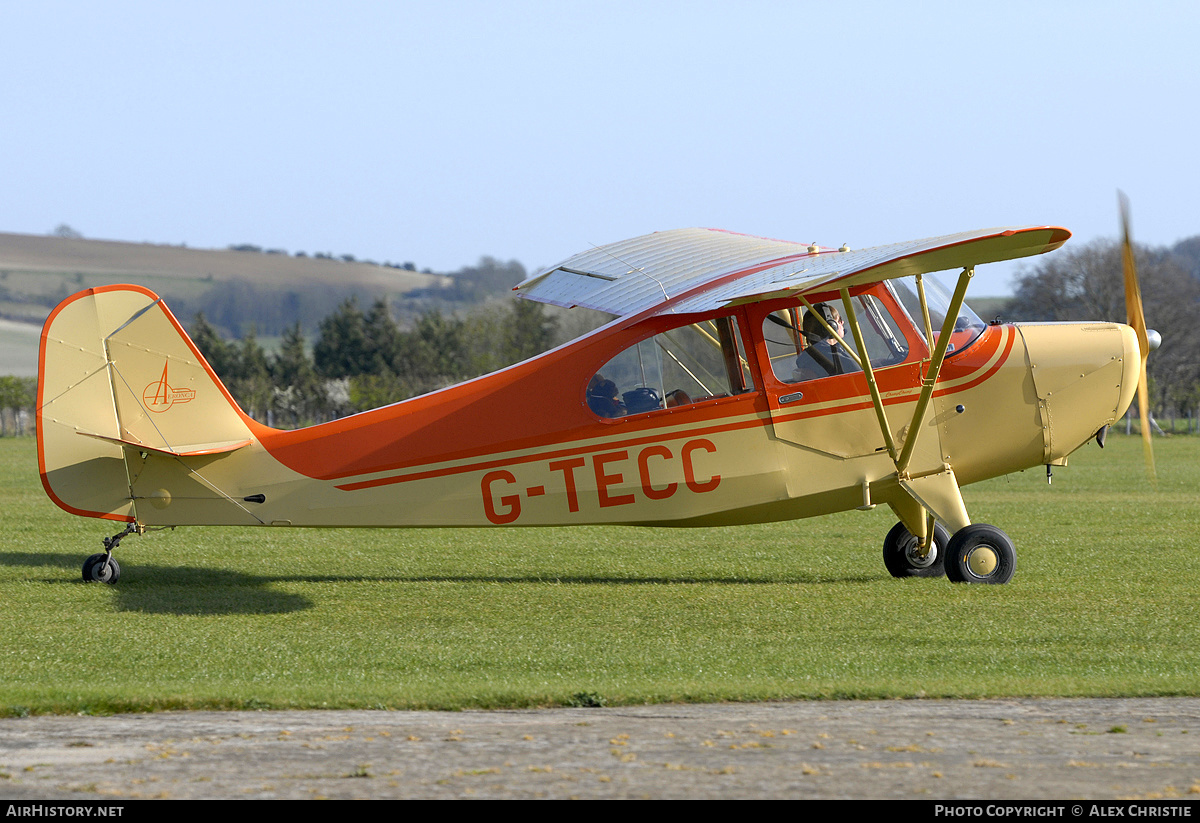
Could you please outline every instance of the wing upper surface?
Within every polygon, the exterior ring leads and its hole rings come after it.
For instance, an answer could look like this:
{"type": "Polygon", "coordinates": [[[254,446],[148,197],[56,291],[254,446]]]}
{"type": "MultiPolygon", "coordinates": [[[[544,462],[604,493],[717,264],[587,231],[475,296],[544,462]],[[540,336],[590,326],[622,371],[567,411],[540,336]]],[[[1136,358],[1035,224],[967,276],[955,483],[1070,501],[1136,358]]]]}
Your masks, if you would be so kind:
{"type": "Polygon", "coordinates": [[[723,273],[737,271],[766,262],[808,253],[806,245],[710,229],[693,228],[659,232],[597,247],[579,254],[522,282],[514,289],[525,298],[567,307],[582,306],[622,316],[639,312],[677,296],[723,273]]]}
{"type": "Polygon", "coordinates": [[[522,282],[514,289],[525,298],[568,307],[582,306],[626,317],[661,305],[664,312],[687,313],[708,311],[729,305],[854,286],[890,278],[960,268],[1043,253],[1059,247],[1071,234],[1058,227],[1039,226],[974,231],[857,250],[844,251],[711,229],[685,229],[661,232],[595,248],[577,255],[522,282]]]}

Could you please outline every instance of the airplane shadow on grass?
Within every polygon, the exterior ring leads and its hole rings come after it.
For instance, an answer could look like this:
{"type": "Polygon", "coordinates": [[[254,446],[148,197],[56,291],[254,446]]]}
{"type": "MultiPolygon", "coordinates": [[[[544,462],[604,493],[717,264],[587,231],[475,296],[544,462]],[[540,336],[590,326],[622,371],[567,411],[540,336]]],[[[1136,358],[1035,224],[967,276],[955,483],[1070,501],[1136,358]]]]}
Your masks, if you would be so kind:
{"type": "Polygon", "coordinates": [[[307,597],[271,589],[271,584],[283,579],[249,575],[232,571],[182,566],[137,566],[129,571],[122,569],[122,581],[112,587],[99,583],[85,583],[80,575],[81,557],[74,554],[0,552],[0,565],[37,567],[72,571],[70,578],[56,575],[44,577],[40,582],[98,587],[111,590],[116,596],[115,605],[120,611],[185,615],[240,614],[274,614],[294,612],[312,608],[314,602],[307,597]]]}
{"type": "Polygon", "coordinates": [[[0,552],[0,566],[20,566],[69,570],[74,574],[68,579],[57,575],[44,578],[39,582],[93,586],[115,592],[117,609],[124,611],[184,615],[245,614],[281,614],[314,608],[314,601],[306,596],[275,590],[271,586],[281,583],[377,582],[382,583],[454,583],[628,585],[709,584],[742,585],[864,583],[878,582],[882,576],[850,575],[839,577],[801,573],[764,577],[707,576],[682,574],[670,576],[556,575],[444,575],[394,576],[330,575],[326,574],[261,576],[232,571],[182,566],[139,565],[123,570],[122,581],[112,588],[99,583],[83,583],[79,573],[81,559],[75,554],[0,552]]]}

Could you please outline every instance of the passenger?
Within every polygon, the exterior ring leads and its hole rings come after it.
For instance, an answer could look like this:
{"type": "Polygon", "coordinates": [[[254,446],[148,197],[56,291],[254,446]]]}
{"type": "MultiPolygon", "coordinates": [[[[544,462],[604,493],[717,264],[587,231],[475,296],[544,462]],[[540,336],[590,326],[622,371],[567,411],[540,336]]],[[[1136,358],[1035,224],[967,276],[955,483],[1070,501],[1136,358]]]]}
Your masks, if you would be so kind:
{"type": "Polygon", "coordinates": [[[618,391],[614,382],[604,378],[602,374],[596,373],[590,380],[587,388],[586,399],[588,405],[594,413],[601,417],[608,418],[617,418],[625,415],[625,409],[618,397],[618,391]]]}
{"type": "Polygon", "coordinates": [[[689,395],[681,389],[674,389],[666,395],[666,407],[669,408],[685,405],[689,405],[693,402],[689,395]]]}

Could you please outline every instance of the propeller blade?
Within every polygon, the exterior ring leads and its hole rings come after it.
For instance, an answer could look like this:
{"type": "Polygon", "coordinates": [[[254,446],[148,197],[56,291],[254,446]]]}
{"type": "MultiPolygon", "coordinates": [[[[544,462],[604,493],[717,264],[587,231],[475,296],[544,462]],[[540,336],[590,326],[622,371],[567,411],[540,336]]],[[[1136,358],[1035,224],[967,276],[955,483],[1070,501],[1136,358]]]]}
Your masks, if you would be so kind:
{"type": "Polygon", "coordinates": [[[1122,229],[1122,253],[1127,322],[1134,330],[1139,343],[1140,355],[1140,366],[1138,388],[1138,402],[1147,475],[1155,481],[1156,475],[1150,429],[1147,378],[1147,359],[1150,349],[1130,232],[1128,200],[1123,194],[1119,194],[1122,229]]]}

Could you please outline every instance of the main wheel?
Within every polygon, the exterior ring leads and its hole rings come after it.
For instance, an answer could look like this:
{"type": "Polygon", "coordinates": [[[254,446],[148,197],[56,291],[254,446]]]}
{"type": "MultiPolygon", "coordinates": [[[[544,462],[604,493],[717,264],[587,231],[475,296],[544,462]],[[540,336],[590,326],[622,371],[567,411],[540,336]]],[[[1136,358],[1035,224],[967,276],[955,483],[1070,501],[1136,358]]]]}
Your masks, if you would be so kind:
{"type": "Polygon", "coordinates": [[[985,524],[976,524],[965,527],[953,535],[947,548],[945,570],[947,578],[953,582],[1000,584],[1008,583],[1014,574],[1016,565],[1015,547],[1005,532],[993,526],[985,524]]]}
{"type": "Polygon", "coordinates": [[[82,567],[82,577],[85,582],[103,582],[114,586],[120,578],[120,567],[115,559],[104,553],[98,553],[87,558],[82,567]]]}
{"type": "Polygon", "coordinates": [[[899,521],[889,532],[885,539],[883,547],[883,557],[886,568],[893,577],[941,577],[944,573],[943,563],[949,538],[947,530],[939,523],[935,524],[933,543],[925,557],[921,558],[918,553],[919,540],[899,521]]]}

